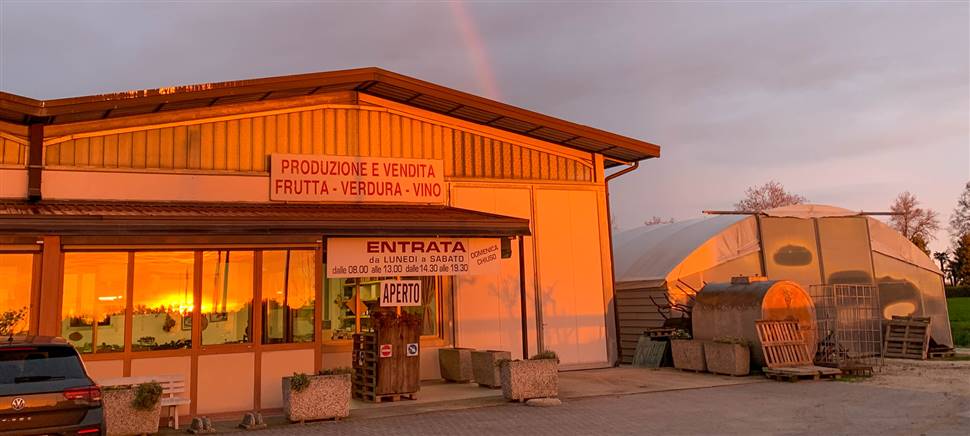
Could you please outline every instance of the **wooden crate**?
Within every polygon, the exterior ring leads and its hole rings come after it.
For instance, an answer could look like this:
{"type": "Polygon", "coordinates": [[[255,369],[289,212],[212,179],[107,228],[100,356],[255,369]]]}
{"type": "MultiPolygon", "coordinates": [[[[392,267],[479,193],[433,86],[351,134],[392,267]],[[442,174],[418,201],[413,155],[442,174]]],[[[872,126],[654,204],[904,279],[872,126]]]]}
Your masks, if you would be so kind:
{"type": "Polygon", "coordinates": [[[883,347],[883,357],[927,360],[930,334],[930,319],[921,317],[907,317],[893,316],[894,318],[886,323],[883,347]]]}
{"type": "Polygon", "coordinates": [[[408,322],[392,313],[377,314],[372,312],[375,316],[374,331],[354,335],[353,358],[354,373],[352,378],[353,396],[362,400],[375,402],[392,401],[403,399],[413,399],[420,386],[420,345],[418,355],[408,356],[407,349],[408,344],[419,344],[421,323],[412,321],[408,322]],[[390,346],[392,356],[386,357],[380,356],[381,345],[390,346]]]}
{"type": "Polygon", "coordinates": [[[813,360],[797,321],[780,321],[758,320],[756,324],[758,334],[767,367],[772,369],[783,368],[813,366],[813,360]]]}

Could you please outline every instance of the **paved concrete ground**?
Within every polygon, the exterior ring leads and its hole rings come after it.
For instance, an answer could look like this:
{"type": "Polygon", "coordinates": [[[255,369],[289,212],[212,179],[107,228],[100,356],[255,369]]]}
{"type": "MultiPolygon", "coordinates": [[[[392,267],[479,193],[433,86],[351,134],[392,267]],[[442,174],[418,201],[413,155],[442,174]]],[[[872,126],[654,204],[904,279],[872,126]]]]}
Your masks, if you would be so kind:
{"type": "Polygon", "coordinates": [[[970,426],[970,397],[892,389],[848,382],[823,381],[791,383],[758,383],[662,392],[565,400],[563,406],[548,408],[533,408],[518,404],[511,404],[371,419],[351,419],[346,421],[284,426],[262,431],[257,435],[290,434],[377,435],[400,434],[443,435],[514,434],[546,435],[637,434],[775,434],[932,435],[941,434],[966,435],[970,426]]]}

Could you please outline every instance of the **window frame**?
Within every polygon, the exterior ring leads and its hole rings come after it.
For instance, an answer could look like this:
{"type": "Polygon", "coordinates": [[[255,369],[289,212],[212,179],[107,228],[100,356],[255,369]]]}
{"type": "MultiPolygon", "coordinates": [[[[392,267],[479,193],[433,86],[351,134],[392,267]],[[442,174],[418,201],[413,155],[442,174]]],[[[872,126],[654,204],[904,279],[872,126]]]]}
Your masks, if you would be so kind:
{"type": "MultiPolygon", "coordinates": [[[[184,356],[259,351],[275,351],[301,349],[322,349],[320,329],[322,325],[322,305],[323,247],[321,243],[308,243],[296,242],[284,244],[230,244],[218,243],[208,244],[200,243],[161,245],[131,245],[65,246],[61,253],[61,258],[58,285],[58,301],[56,310],[60,319],[63,308],[63,257],[65,253],[82,252],[123,252],[128,254],[125,321],[125,351],[83,353],[83,359],[94,361],[125,359],[126,363],[134,359],[184,356]],[[253,251],[253,303],[252,324],[254,335],[252,342],[203,345],[201,341],[201,304],[195,304],[192,313],[192,346],[188,348],[168,350],[133,350],[131,346],[134,279],[134,254],[138,252],[156,252],[189,251],[194,253],[193,301],[201,303],[203,251],[236,250],[253,251]],[[314,340],[309,342],[279,343],[262,343],[261,336],[263,317],[258,305],[262,300],[262,252],[272,250],[305,250],[315,252],[314,305],[314,340]]],[[[39,249],[35,251],[34,300],[30,315],[36,318],[35,307],[39,308],[41,257],[39,249]]],[[[316,352],[318,361],[321,353],[316,352]]]]}
{"type": "Polygon", "coordinates": [[[31,262],[31,278],[28,293],[27,305],[26,335],[35,335],[39,328],[41,288],[42,282],[42,254],[39,246],[24,245],[16,244],[0,244],[0,255],[9,254],[28,254],[32,255],[31,262]]]}
{"type": "MultiPolygon", "coordinates": [[[[435,281],[435,311],[436,315],[435,324],[435,334],[431,335],[420,334],[420,338],[422,342],[438,344],[445,340],[444,323],[445,318],[443,300],[444,289],[452,285],[453,281],[446,276],[437,275],[433,276],[435,281]]],[[[363,306],[360,299],[360,292],[361,280],[365,277],[354,277],[355,283],[354,304],[358,312],[355,315],[355,330],[354,334],[361,333],[361,318],[359,314],[363,306]]],[[[322,342],[325,347],[330,347],[336,350],[352,345],[353,339],[333,339],[329,337],[323,337],[322,342]]],[[[330,280],[344,280],[347,278],[325,278],[323,286],[325,293],[330,280]]],[[[391,278],[399,280],[405,280],[412,276],[397,276],[391,278]]],[[[328,301],[323,301],[324,307],[324,313],[327,313],[327,306],[331,303],[328,301]]],[[[321,322],[320,336],[324,336],[321,322]]],[[[325,295],[321,294],[321,300],[324,300],[325,295]]]]}

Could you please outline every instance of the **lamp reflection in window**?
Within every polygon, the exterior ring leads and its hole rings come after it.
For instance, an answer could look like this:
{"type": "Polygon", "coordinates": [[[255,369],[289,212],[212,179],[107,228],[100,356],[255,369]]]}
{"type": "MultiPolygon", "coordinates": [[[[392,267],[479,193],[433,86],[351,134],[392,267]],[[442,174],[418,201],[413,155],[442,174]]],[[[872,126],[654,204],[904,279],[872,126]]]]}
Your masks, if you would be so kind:
{"type": "Polygon", "coordinates": [[[128,252],[70,252],[64,254],[63,295],[62,306],[61,336],[67,339],[81,352],[116,352],[124,350],[126,296],[127,292],[128,252]]]}

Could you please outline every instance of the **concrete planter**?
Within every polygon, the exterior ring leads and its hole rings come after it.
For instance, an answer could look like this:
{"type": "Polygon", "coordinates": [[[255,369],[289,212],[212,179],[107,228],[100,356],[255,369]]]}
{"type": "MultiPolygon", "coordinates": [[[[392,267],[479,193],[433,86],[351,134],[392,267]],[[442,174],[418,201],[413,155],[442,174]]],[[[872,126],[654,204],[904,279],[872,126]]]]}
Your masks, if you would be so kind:
{"type": "Polygon", "coordinates": [[[671,349],[674,367],[678,369],[697,371],[702,372],[707,371],[706,359],[704,350],[705,346],[704,341],[698,340],[676,339],[671,340],[671,349]]]}
{"type": "Polygon", "coordinates": [[[501,360],[507,360],[511,359],[511,353],[507,351],[487,350],[477,351],[472,351],[471,356],[474,380],[481,386],[496,389],[502,387],[501,378],[501,371],[497,363],[501,360]]]}
{"type": "Polygon", "coordinates": [[[504,398],[515,401],[523,401],[535,398],[544,398],[557,397],[559,384],[558,369],[558,362],[554,359],[541,359],[539,360],[525,360],[503,361],[500,367],[502,389],[504,398]]]}
{"type": "Polygon", "coordinates": [[[136,387],[127,387],[125,388],[111,388],[102,390],[102,404],[105,423],[105,429],[106,435],[130,435],[153,434],[158,432],[161,405],[159,401],[153,409],[145,411],[136,409],[131,405],[136,396],[136,387]]]}
{"type": "Polygon", "coordinates": [[[349,374],[340,374],[336,375],[310,375],[310,385],[300,392],[293,391],[290,384],[291,377],[282,377],[283,405],[284,414],[290,422],[300,422],[313,420],[336,419],[347,417],[350,413],[351,387],[351,378],[349,374]]]}
{"type": "Polygon", "coordinates": [[[704,353],[708,372],[719,374],[737,376],[744,376],[749,374],[750,370],[750,351],[748,345],[729,343],[707,342],[704,346],[704,353]]]}
{"type": "Polygon", "coordinates": [[[441,376],[445,381],[460,383],[466,383],[471,382],[473,377],[471,352],[475,350],[468,348],[442,348],[438,350],[439,365],[441,376]]]}

